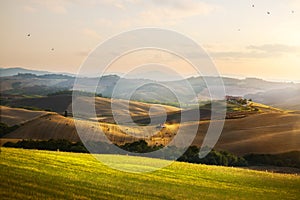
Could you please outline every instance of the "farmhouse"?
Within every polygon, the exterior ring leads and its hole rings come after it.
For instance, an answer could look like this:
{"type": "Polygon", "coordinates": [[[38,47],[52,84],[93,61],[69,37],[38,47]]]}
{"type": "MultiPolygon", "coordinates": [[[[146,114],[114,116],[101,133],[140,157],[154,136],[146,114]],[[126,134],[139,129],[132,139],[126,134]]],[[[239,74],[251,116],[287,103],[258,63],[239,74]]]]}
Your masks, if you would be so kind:
{"type": "Polygon", "coordinates": [[[225,98],[227,102],[232,103],[239,104],[245,107],[247,106],[249,102],[247,101],[248,100],[240,96],[231,96],[227,95],[225,98]]]}
{"type": "Polygon", "coordinates": [[[238,101],[243,100],[243,97],[239,96],[232,96],[226,95],[225,97],[226,101],[238,101]]]}

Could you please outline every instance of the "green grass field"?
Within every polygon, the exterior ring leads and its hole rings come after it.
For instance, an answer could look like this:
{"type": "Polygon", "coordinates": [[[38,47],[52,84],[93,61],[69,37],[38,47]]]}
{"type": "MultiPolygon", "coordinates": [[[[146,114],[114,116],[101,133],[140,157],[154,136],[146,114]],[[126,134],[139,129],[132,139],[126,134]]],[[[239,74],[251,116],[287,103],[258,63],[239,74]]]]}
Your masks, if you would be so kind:
{"type": "MultiPolygon", "coordinates": [[[[269,173],[236,168],[192,164],[175,162],[171,165],[158,171],[147,173],[127,173],[111,169],[97,161],[92,155],[88,154],[43,151],[6,148],[2,148],[0,156],[0,193],[1,199],[300,199],[300,176],[269,173]]],[[[117,159],[126,162],[127,158],[134,159],[145,159],[144,162],[155,162],[158,160],[137,157],[119,156],[115,156],[109,159],[117,159]]],[[[140,166],[130,166],[138,168],[140,166]]]]}

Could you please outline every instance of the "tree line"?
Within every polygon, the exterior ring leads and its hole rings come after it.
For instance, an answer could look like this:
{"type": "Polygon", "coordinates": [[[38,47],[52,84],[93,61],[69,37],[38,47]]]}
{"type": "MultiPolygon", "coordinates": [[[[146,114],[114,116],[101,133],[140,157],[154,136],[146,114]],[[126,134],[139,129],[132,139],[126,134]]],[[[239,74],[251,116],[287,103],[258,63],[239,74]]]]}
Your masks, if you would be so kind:
{"type": "MultiPolygon", "coordinates": [[[[199,148],[195,146],[191,146],[186,150],[184,154],[180,156],[177,160],[183,162],[195,163],[202,164],[221,165],[226,166],[246,166],[247,162],[244,158],[236,156],[228,152],[212,150],[205,158],[200,159],[198,155],[199,155],[199,148]]],[[[5,147],[9,147],[29,149],[48,150],[55,151],[60,150],[58,151],[74,152],[87,153],[89,152],[83,144],[82,142],[73,143],[63,139],[55,140],[51,139],[47,141],[27,140],[18,141],[17,143],[8,142],[3,145],[5,147]]],[[[113,144],[109,144],[104,142],[88,142],[87,146],[89,146],[92,153],[115,154],[121,154],[134,155],[134,153],[142,153],[153,152],[163,148],[163,145],[156,146],[152,146],[148,145],[146,141],[141,140],[130,143],[127,143],[123,145],[116,145],[120,148],[114,148],[117,147],[113,144]]],[[[179,147],[172,146],[170,147],[166,147],[163,152],[163,155],[158,155],[158,158],[172,160],[180,155],[182,151],[179,147]]]]}
{"type": "Polygon", "coordinates": [[[172,160],[178,158],[177,161],[184,162],[213,165],[230,166],[266,165],[293,167],[300,168],[300,152],[298,151],[272,155],[270,154],[250,154],[243,156],[238,156],[226,151],[211,150],[204,158],[200,158],[199,155],[200,148],[196,146],[191,146],[186,149],[184,154],[181,155],[182,150],[178,147],[172,146],[164,147],[163,145],[153,146],[148,145],[146,141],[142,140],[137,141],[120,145],[111,144],[103,142],[95,142],[91,141],[86,144],[89,148],[89,151],[82,142],[73,143],[63,139],[54,140],[53,138],[47,141],[27,140],[23,140],[16,143],[8,142],[3,145],[5,147],[9,147],[29,149],[47,150],[56,151],[61,151],[83,153],[115,154],[126,155],[135,155],[135,153],[143,153],[154,152],[160,149],[164,149],[162,154],[153,154],[154,157],[163,159],[172,160]]]}

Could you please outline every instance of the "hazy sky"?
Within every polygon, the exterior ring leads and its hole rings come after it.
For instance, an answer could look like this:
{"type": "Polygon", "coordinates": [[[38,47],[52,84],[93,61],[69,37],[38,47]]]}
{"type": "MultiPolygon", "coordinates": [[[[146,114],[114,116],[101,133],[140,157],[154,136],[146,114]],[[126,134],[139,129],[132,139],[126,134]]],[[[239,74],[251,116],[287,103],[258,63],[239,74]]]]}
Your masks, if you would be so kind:
{"type": "Polygon", "coordinates": [[[204,1],[188,0],[154,0],[150,1],[134,0],[50,0],[0,0],[0,23],[1,27],[0,36],[0,67],[14,67],[18,66],[27,68],[54,71],[60,71],[76,73],[89,52],[101,42],[118,33],[135,28],[151,26],[175,30],[192,38],[206,49],[214,61],[221,74],[226,75],[249,76],[261,77],[269,79],[300,80],[300,0],[208,0],[204,1]]]}

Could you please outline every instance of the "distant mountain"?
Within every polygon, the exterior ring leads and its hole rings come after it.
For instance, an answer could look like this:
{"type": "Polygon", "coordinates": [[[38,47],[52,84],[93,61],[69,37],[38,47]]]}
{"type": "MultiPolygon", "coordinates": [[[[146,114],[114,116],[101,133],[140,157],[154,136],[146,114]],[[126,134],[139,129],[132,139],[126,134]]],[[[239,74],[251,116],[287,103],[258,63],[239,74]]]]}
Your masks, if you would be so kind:
{"type": "Polygon", "coordinates": [[[180,77],[178,74],[167,72],[157,70],[154,70],[150,71],[143,71],[134,73],[130,73],[132,74],[126,76],[126,78],[131,79],[147,79],[155,81],[164,81],[162,82],[169,81],[174,81],[183,79],[183,77],[180,77]]]}
{"type": "MultiPolygon", "coordinates": [[[[145,102],[159,103],[163,103],[171,105],[178,105],[178,97],[180,97],[182,102],[186,104],[193,104],[199,101],[203,101],[210,100],[210,94],[205,81],[209,81],[212,88],[218,88],[218,82],[216,77],[193,77],[185,79],[169,81],[167,80],[162,81],[156,80],[145,79],[138,76],[123,78],[117,75],[106,75],[99,79],[95,78],[81,77],[77,78],[77,90],[96,93],[106,97],[112,97],[120,99],[128,99],[145,102]],[[191,95],[191,88],[196,95],[191,95]],[[97,86],[96,91],[93,90],[97,86]],[[131,92],[133,89],[134,93],[131,92]]],[[[234,78],[223,77],[226,95],[241,96],[254,101],[265,104],[285,109],[296,110],[300,110],[300,84],[289,82],[273,82],[255,78],[238,79],[234,78]]],[[[42,96],[64,90],[72,90],[74,85],[75,77],[47,72],[28,70],[17,68],[13,73],[28,73],[32,72],[41,74],[42,75],[26,74],[22,74],[11,76],[4,76],[0,77],[0,90],[2,95],[13,95],[42,96]]],[[[220,94],[219,96],[215,96],[214,99],[224,99],[224,96],[220,94]]],[[[161,79],[155,71],[148,76],[150,77],[156,74],[158,79],[161,79]]],[[[0,69],[4,71],[9,69],[0,69]]]]}
{"type": "Polygon", "coordinates": [[[300,110],[300,88],[299,84],[290,87],[279,89],[267,90],[269,91],[264,92],[260,92],[253,94],[249,94],[244,97],[249,98],[250,98],[254,101],[262,103],[276,107],[285,109],[296,110],[300,110]]]}
{"type": "MultiPolygon", "coordinates": [[[[19,67],[14,67],[16,68],[0,68],[0,77],[4,77],[18,75],[16,74],[23,73],[21,74],[28,73],[38,75],[54,74],[58,74],[57,73],[46,71],[36,70],[32,70],[19,67]]],[[[67,73],[58,73],[64,75],[74,76],[73,74],[67,73]]]]}

